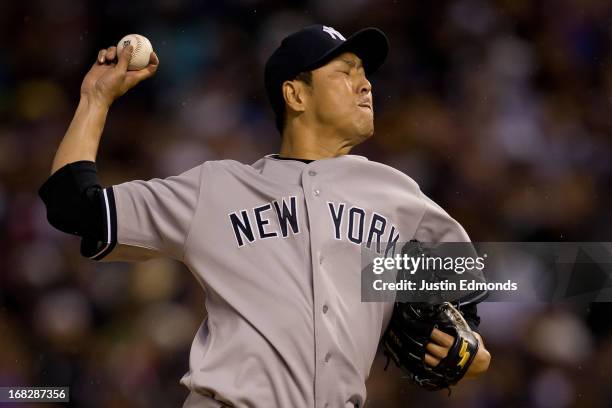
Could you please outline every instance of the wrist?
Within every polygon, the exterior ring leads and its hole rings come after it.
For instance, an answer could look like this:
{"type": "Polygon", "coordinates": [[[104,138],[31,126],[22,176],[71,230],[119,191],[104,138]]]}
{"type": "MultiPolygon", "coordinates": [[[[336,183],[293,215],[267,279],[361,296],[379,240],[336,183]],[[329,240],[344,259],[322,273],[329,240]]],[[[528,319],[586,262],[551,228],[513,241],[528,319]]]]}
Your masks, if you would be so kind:
{"type": "Polygon", "coordinates": [[[86,94],[82,93],[79,103],[79,109],[84,109],[102,113],[107,113],[109,109],[112,102],[106,100],[102,98],[93,96],[94,95],[86,94]]]}

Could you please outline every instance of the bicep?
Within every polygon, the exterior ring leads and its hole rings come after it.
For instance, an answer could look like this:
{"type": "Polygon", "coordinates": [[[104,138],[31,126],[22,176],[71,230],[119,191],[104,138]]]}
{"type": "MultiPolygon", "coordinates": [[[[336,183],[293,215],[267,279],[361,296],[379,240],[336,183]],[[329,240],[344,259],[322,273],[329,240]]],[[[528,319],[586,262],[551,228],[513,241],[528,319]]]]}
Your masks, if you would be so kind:
{"type": "MultiPolygon", "coordinates": [[[[123,248],[121,253],[129,253],[132,260],[132,254],[138,258],[144,257],[148,259],[162,254],[182,261],[186,238],[195,215],[199,194],[200,169],[196,167],[180,175],[162,179],[152,179],[148,181],[137,180],[113,186],[108,189],[113,202],[116,243],[123,248]]],[[[113,208],[108,212],[112,216],[113,208]]]]}
{"type": "Polygon", "coordinates": [[[79,162],[67,165],[53,174],[38,191],[47,208],[47,217],[51,225],[61,231],[82,237],[80,251],[82,256],[98,261],[140,261],[165,256],[181,259],[183,254],[183,245],[198,203],[200,168],[196,167],[179,175],[163,179],[153,179],[148,181],[136,180],[105,188],[100,187],[94,162],[79,162]]]}

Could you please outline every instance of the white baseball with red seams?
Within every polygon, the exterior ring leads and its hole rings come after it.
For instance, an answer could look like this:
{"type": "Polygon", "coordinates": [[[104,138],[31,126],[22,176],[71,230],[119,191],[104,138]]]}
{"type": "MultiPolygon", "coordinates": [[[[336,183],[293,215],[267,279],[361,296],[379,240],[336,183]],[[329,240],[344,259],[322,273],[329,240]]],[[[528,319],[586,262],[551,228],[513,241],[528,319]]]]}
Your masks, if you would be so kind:
{"type": "Polygon", "coordinates": [[[153,50],[151,43],[146,37],[138,34],[129,34],[124,37],[118,42],[117,49],[118,54],[122,53],[123,48],[129,45],[133,45],[133,50],[129,65],[128,66],[128,70],[140,70],[144,68],[148,65],[150,59],[150,55],[153,50]]]}

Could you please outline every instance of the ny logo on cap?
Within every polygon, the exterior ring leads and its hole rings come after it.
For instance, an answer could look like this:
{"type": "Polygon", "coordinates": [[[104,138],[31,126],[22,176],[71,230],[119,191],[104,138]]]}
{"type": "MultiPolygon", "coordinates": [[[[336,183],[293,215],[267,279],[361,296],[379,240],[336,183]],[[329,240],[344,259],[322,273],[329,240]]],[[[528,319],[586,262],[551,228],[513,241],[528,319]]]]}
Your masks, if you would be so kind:
{"type": "Polygon", "coordinates": [[[341,39],[339,40],[345,41],[346,40],[344,36],[336,30],[334,28],[327,26],[323,26],[323,31],[329,34],[332,38],[332,39],[336,40],[341,39]]]}

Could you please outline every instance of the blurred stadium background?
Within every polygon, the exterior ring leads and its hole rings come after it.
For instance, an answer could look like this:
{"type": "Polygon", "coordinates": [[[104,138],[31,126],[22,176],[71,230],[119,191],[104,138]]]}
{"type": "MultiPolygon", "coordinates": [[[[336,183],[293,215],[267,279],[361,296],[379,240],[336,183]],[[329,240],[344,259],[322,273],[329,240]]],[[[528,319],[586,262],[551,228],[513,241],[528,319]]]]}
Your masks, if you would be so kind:
{"type": "MultiPolygon", "coordinates": [[[[249,163],[277,150],[279,141],[262,87],[263,62],[285,34],[316,21],[333,26],[346,35],[365,26],[378,26],[388,34],[391,44],[390,58],[373,80],[376,112],[376,136],[354,152],[396,167],[413,177],[428,194],[464,225],[474,241],[612,241],[612,2],[601,0],[468,0],[427,2],[398,0],[317,0],[286,3],[262,0],[203,1],[163,0],[144,2],[57,0],[0,1],[0,350],[0,385],[71,386],[71,407],[179,407],[188,393],[177,382],[186,370],[191,339],[205,313],[201,288],[183,265],[163,260],[138,264],[89,262],[78,254],[79,240],[51,229],[36,191],[49,174],[52,158],[76,107],[81,80],[100,49],[115,44],[126,33],[142,33],[150,39],[162,62],[157,75],[119,100],[111,109],[97,162],[103,184],[175,175],[208,159],[230,158],[249,163]]],[[[404,382],[395,368],[383,372],[384,358],[376,358],[368,385],[370,407],[612,407],[612,345],[610,304],[566,305],[488,303],[481,305],[482,332],[494,358],[488,376],[466,381],[451,394],[422,392],[404,382]]]]}

